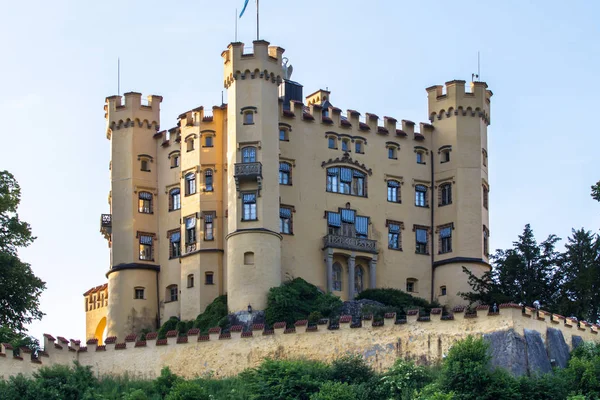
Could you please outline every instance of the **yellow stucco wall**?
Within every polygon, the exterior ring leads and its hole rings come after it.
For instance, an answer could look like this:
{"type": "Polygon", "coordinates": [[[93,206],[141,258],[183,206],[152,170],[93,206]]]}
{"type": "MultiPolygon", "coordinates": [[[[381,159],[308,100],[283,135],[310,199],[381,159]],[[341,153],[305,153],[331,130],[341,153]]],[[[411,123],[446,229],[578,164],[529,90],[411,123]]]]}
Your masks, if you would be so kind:
{"type": "MultiPolygon", "coordinates": [[[[151,379],[159,375],[161,367],[168,366],[174,373],[189,378],[210,374],[219,377],[234,375],[247,368],[258,366],[266,357],[288,359],[299,358],[319,360],[329,362],[345,353],[358,353],[379,372],[391,366],[397,358],[413,359],[420,363],[434,363],[441,360],[453,343],[470,335],[478,336],[488,333],[512,329],[522,337],[524,329],[537,330],[545,341],[547,328],[560,329],[567,344],[571,346],[573,335],[578,335],[585,341],[599,341],[598,326],[566,321],[567,325],[564,318],[530,310],[525,314],[518,308],[501,308],[499,315],[488,315],[486,310],[479,311],[477,318],[467,318],[461,313],[456,313],[454,320],[441,320],[439,315],[432,315],[429,322],[417,321],[417,316],[409,316],[406,324],[395,325],[393,319],[386,319],[383,327],[372,327],[370,321],[364,321],[362,328],[350,328],[349,323],[342,323],[339,330],[328,330],[319,325],[317,332],[307,332],[305,326],[297,327],[294,333],[284,333],[283,329],[276,329],[273,335],[262,335],[260,331],[254,333],[252,337],[243,338],[240,333],[231,333],[231,339],[219,339],[219,334],[211,334],[209,341],[199,341],[197,336],[186,337],[187,343],[179,343],[176,337],[164,339],[166,345],[157,345],[156,340],[150,340],[143,346],[130,342],[119,345],[111,344],[99,348],[94,344],[89,344],[84,351],[69,351],[66,343],[45,339],[45,347],[49,357],[41,357],[42,364],[35,364],[28,361],[13,359],[9,356],[0,357],[0,378],[20,373],[30,374],[42,365],[69,364],[73,360],[77,360],[83,365],[90,365],[98,376],[127,374],[131,377],[151,379]],[[60,349],[55,347],[55,343],[61,345],[60,349]]],[[[78,349],[77,343],[70,342],[71,349],[78,349]]]]}

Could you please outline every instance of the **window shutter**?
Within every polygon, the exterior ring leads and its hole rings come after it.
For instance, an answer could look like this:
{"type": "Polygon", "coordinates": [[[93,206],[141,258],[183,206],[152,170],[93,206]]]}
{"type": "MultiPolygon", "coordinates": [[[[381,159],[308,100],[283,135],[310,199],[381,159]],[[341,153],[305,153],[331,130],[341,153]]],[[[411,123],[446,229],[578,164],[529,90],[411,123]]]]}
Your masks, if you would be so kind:
{"type": "Polygon", "coordinates": [[[283,218],[291,218],[292,210],[289,208],[280,208],[280,217],[283,218]]]}
{"type": "Polygon", "coordinates": [[[392,233],[399,233],[400,231],[400,225],[396,224],[389,223],[389,232],[392,233]]]}
{"type": "Polygon", "coordinates": [[[355,221],[355,210],[343,209],[341,211],[341,219],[343,222],[350,223],[354,223],[355,221]]]}
{"type": "Polygon", "coordinates": [[[330,176],[337,176],[339,173],[339,168],[334,167],[332,168],[328,168],[327,171],[327,175],[330,176]]]}
{"type": "Polygon", "coordinates": [[[417,229],[416,232],[416,239],[418,243],[427,243],[427,231],[424,229],[417,229]]]}
{"type": "Polygon", "coordinates": [[[194,217],[189,217],[187,218],[186,219],[186,224],[185,222],[186,228],[186,229],[190,229],[195,228],[196,224],[196,218],[194,217]]]}
{"type": "Polygon", "coordinates": [[[447,238],[451,237],[451,233],[452,229],[451,227],[445,227],[440,230],[440,237],[443,238],[447,238]]]}
{"type": "Polygon", "coordinates": [[[279,170],[283,172],[289,172],[291,169],[289,164],[285,162],[280,162],[279,165],[279,170]]]}
{"type": "Polygon", "coordinates": [[[252,204],[256,203],[256,195],[253,193],[245,193],[247,194],[243,194],[243,203],[246,204],[252,204]]]}
{"type": "Polygon", "coordinates": [[[353,170],[349,168],[346,168],[342,167],[341,169],[341,173],[340,180],[343,182],[347,183],[351,183],[353,174],[352,173],[353,170]]]}
{"type": "Polygon", "coordinates": [[[400,187],[400,186],[399,182],[391,180],[387,182],[389,188],[390,187],[396,188],[400,187]]]}
{"type": "Polygon", "coordinates": [[[141,235],[140,238],[140,243],[146,245],[152,245],[152,237],[150,236],[145,235],[141,235]]]}
{"type": "Polygon", "coordinates": [[[328,221],[328,225],[334,227],[341,227],[341,221],[340,214],[338,213],[329,212],[327,213],[328,221]]]}
{"type": "Polygon", "coordinates": [[[361,216],[357,216],[355,225],[357,233],[363,235],[368,235],[368,228],[369,218],[367,217],[361,216]]]}
{"type": "Polygon", "coordinates": [[[181,233],[179,232],[175,232],[171,234],[170,239],[171,243],[179,242],[181,239],[181,233]]]}

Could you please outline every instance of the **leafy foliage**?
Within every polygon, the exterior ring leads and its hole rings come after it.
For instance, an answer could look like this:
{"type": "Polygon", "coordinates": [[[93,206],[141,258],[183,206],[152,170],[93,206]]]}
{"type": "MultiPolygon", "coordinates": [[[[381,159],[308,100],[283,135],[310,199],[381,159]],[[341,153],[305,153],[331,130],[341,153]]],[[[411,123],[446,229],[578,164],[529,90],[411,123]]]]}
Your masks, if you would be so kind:
{"type": "Polygon", "coordinates": [[[600,182],[599,180],[596,184],[591,187],[591,195],[593,199],[600,202],[600,182]]]}
{"type": "Polygon", "coordinates": [[[333,361],[331,365],[330,379],[343,383],[356,384],[366,383],[375,377],[375,373],[371,367],[365,362],[364,358],[359,355],[348,354],[340,357],[333,361]]]}
{"type": "Polygon", "coordinates": [[[17,212],[21,196],[21,189],[13,175],[6,171],[0,171],[0,311],[0,327],[7,328],[16,333],[26,333],[26,325],[35,320],[40,320],[44,314],[40,309],[39,297],[46,286],[44,282],[34,275],[29,264],[22,262],[17,255],[17,248],[29,246],[36,239],[32,235],[30,225],[20,220],[17,212]]]}
{"type": "Polygon", "coordinates": [[[227,318],[228,313],[227,302],[227,295],[222,295],[214,299],[212,303],[208,305],[203,313],[199,314],[193,324],[195,328],[199,328],[201,332],[205,334],[208,332],[209,328],[219,326],[222,328],[226,328],[228,326],[229,322],[227,318]]]}
{"type": "Polygon", "coordinates": [[[505,250],[499,250],[491,257],[493,264],[493,269],[480,278],[463,268],[468,277],[468,281],[474,290],[469,293],[460,293],[464,298],[472,303],[479,302],[487,304],[499,303],[510,301],[531,305],[537,300],[547,307],[553,307],[557,300],[556,295],[558,287],[558,276],[555,274],[559,256],[555,249],[555,245],[560,239],[555,235],[551,235],[538,246],[531,228],[527,223],[523,232],[513,244],[513,248],[505,250]]]}
{"type": "Polygon", "coordinates": [[[432,380],[430,371],[426,368],[421,366],[417,366],[412,362],[399,359],[395,363],[393,367],[385,373],[381,380],[381,385],[387,398],[411,398],[417,390],[422,388],[432,380]]]}
{"type": "Polygon", "coordinates": [[[387,312],[396,312],[400,314],[405,314],[408,309],[419,309],[427,312],[436,307],[440,307],[440,305],[436,303],[430,303],[424,299],[417,297],[411,295],[398,289],[388,288],[379,288],[377,289],[367,289],[358,294],[356,298],[357,300],[366,299],[373,300],[381,303],[390,308],[384,309],[377,309],[368,308],[369,313],[370,312],[374,311],[380,314],[387,312]]]}
{"type": "Polygon", "coordinates": [[[271,325],[282,320],[292,325],[297,320],[307,319],[311,313],[318,312],[327,317],[339,314],[342,303],[338,297],[331,294],[322,293],[316,286],[311,284],[300,278],[296,278],[270,290],[267,299],[267,307],[265,311],[266,322],[271,325]]]}

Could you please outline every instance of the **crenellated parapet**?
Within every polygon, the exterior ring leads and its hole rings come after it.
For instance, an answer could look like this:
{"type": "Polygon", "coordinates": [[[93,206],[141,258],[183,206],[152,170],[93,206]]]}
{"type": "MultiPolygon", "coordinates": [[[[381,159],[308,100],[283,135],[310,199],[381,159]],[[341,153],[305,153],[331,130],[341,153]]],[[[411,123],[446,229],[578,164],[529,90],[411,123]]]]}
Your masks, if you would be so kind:
{"type": "Polygon", "coordinates": [[[439,85],[432,86],[426,89],[428,94],[428,108],[430,121],[440,120],[446,118],[450,118],[460,115],[481,118],[488,126],[491,122],[490,109],[490,101],[493,94],[491,90],[487,90],[488,85],[484,82],[470,82],[470,91],[466,91],[465,81],[461,80],[454,80],[446,82],[445,86],[439,85]]]}
{"type": "Polygon", "coordinates": [[[342,115],[342,110],[336,107],[330,106],[326,108],[318,104],[312,104],[308,106],[298,100],[291,100],[289,109],[280,104],[279,111],[281,120],[296,119],[309,124],[318,124],[323,125],[325,129],[339,129],[335,134],[340,137],[349,135],[352,140],[359,137],[363,139],[369,135],[374,135],[380,137],[392,137],[404,139],[410,139],[421,141],[430,136],[434,130],[433,125],[425,122],[419,123],[419,131],[415,130],[415,122],[404,120],[399,121],[393,117],[385,116],[381,119],[378,115],[371,113],[365,113],[364,120],[361,120],[361,113],[355,110],[348,109],[345,115],[342,115]]]}
{"type": "Polygon", "coordinates": [[[231,376],[261,363],[266,357],[305,358],[330,362],[341,355],[337,349],[360,354],[377,370],[385,370],[399,358],[412,359],[421,363],[434,363],[440,361],[455,342],[471,335],[488,337],[500,335],[515,341],[510,349],[493,347],[499,342],[491,342],[492,350],[506,353],[515,359],[527,359],[529,353],[522,347],[526,336],[528,341],[537,340],[542,349],[546,348],[550,355],[556,350],[555,345],[572,348],[585,341],[600,342],[598,333],[600,326],[535,309],[509,303],[493,307],[482,305],[470,310],[463,306],[455,307],[448,313],[443,313],[441,308],[431,310],[430,315],[423,315],[416,309],[407,311],[405,315],[387,313],[379,320],[368,314],[357,320],[346,314],[335,320],[323,319],[314,324],[302,319],[291,325],[281,322],[275,323],[271,329],[257,323],[247,330],[235,325],[226,333],[220,327],[210,328],[208,335],[201,335],[198,329],[192,329],[182,336],[176,331],[169,331],[164,339],[159,339],[156,332],[146,334],[143,341],[139,335],[130,334],[121,338],[113,337],[107,338],[104,345],[99,345],[97,339],[89,339],[86,346],[80,346],[80,341],[44,334],[44,349],[35,358],[24,352],[14,357],[12,347],[7,344],[0,345],[0,378],[19,374],[30,375],[41,367],[55,364],[70,365],[75,361],[92,367],[98,376],[127,374],[142,379],[152,379],[159,375],[162,367],[169,366],[174,373],[190,378],[200,374],[213,374],[217,376],[231,376]]]}
{"type": "Polygon", "coordinates": [[[243,43],[237,42],[231,43],[226,50],[221,53],[224,60],[224,87],[228,89],[235,80],[260,79],[271,82],[278,85],[282,82],[282,56],[285,50],[281,47],[271,46],[269,42],[262,40],[258,40],[253,42],[252,52],[245,52],[243,43]]]}
{"type": "Polygon", "coordinates": [[[162,96],[154,95],[148,95],[145,101],[142,100],[142,94],[137,92],[129,92],[121,96],[113,96],[107,97],[104,108],[107,125],[107,138],[110,139],[112,131],[133,127],[141,128],[151,130],[156,133],[160,128],[160,104],[162,101],[162,96]]]}

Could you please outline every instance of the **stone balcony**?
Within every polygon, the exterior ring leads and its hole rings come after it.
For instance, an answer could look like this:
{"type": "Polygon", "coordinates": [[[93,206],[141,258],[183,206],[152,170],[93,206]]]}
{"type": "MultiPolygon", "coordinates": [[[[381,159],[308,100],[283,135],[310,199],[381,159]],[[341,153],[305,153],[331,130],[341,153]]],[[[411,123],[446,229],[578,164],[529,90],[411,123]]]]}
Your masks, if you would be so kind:
{"type": "Polygon", "coordinates": [[[377,245],[377,241],[368,239],[345,236],[337,235],[330,235],[323,236],[324,248],[335,248],[369,253],[376,254],[378,253],[377,245]]]}
{"type": "Polygon", "coordinates": [[[234,177],[236,185],[236,189],[239,193],[240,182],[249,181],[257,181],[258,187],[257,186],[259,197],[260,195],[260,191],[262,188],[262,164],[259,162],[253,162],[249,163],[236,163],[234,171],[234,177]]]}

